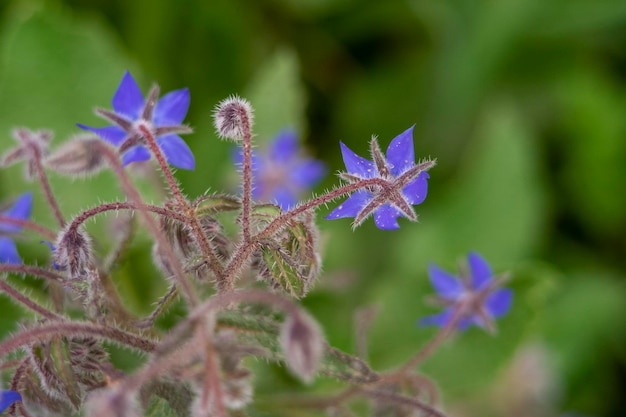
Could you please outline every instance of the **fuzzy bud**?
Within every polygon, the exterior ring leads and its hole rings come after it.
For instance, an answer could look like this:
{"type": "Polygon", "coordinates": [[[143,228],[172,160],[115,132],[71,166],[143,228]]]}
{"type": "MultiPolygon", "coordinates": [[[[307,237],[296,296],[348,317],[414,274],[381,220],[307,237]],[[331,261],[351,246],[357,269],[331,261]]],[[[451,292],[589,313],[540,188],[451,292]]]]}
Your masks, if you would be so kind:
{"type": "Polygon", "coordinates": [[[286,359],[287,363],[294,374],[307,383],[312,381],[320,364],[324,350],[324,339],[319,325],[307,314],[302,311],[292,315],[286,320],[281,329],[280,340],[286,359]]]}
{"type": "Polygon", "coordinates": [[[225,139],[238,140],[242,139],[245,133],[250,133],[253,125],[253,109],[248,101],[237,96],[231,96],[220,102],[217,106],[214,113],[214,125],[219,136],[225,139]]]}
{"type": "Polygon", "coordinates": [[[68,270],[71,278],[75,278],[84,276],[88,267],[91,262],[91,242],[89,236],[79,228],[73,228],[72,224],[60,233],[55,244],[56,249],[54,252],[54,263],[59,266],[59,269],[68,270]]]}
{"type": "Polygon", "coordinates": [[[90,134],[83,134],[75,137],[66,142],[57,149],[44,162],[46,166],[60,173],[73,176],[85,176],[97,173],[104,165],[104,160],[101,149],[101,140],[90,134]]]}
{"type": "Polygon", "coordinates": [[[115,387],[107,389],[107,388],[91,392],[87,398],[85,406],[85,415],[92,417],[118,417],[122,416],[129,417],[138,417],[142,414],[138,402],[136,398],[115,387]]]}

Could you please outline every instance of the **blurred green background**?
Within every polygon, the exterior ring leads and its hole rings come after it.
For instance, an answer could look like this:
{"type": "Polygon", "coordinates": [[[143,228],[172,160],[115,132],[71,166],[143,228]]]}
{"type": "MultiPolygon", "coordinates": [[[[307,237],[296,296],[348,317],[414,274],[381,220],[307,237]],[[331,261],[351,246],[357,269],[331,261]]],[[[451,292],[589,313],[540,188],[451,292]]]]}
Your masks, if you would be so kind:
{"type": "MultiPolygon", "coordinates": [[[[626,388],[626,8],[624,0],[384,0],[1,0],[0,5],[0,139],[3,150],[12,147],[11,126],[54,129],[53,148],[78,131],[75,122],[103,125],[91,112],[95,106],[107,107],[125,68],[132,71],[145,92],[154,81],[165,91],[189,86],[192,100],[188,121],[196,131],[185,138],[199,160],[195,171],[177,173],[188,195],[233,188],[234,170],[230,161],[230,144],[218,140],[213,130],[211,112],[218,101],[235,92],[249,99],[256,110],[256,133],[260,146],[286,125],[296,128],[311,153],[326,162],[331,173],[343,169],[338,141],[365,156],[370,135],[378,134],[383,150],[393,137],[415,123],[415,155],[439,159],[431,172],[429,198],[418,208],[420,223],[402,221],[399,232],[378,231],[371,220],[353,233],[348,220],[329,222],[320,219],[326,270],[305,303],[323,325],[330,343],[348,352],[355,352],[353,312],[373,305],[378,311],[370,332],[369,356],[375,369],[382,370],[401,363],[432,336],[435,329],[415,327],[416,318],[435,312],[423,300],[432,293],[425,270],[431,261],[453,272],[471,249],[481,252],[498,272],[510,271],[515,297],[512,312],[500,321],[496,338],[476,328],[457,336],[424,365],[423,372],[437,381],[446,411],[455,416],[555,416],[559,415],[626,416],[623,398],[626,388]]],[[[145,314],[167,285],[153,274],[146,236],[132,245],[132,263],[123,269],[117,285],[138,314],[145,314]]],[[[67,215],[120,195],[112,176],[104,172],[94,179],[75,181],[53,176],[53,183],[67,215]]],[[[36,192],[35,220],[54,226],[37,186],[20,180],[21,167],[11,167],[0,174],[0,191],[6,199],[30,188],[36,192]]],[[[30,262],[47,263],[47,252],[31,234],[19,242],[22,255],[30,262]]],[[[274,370],[256,384],[260,394],[296,383],[283,373],[274,370]]],[[[13,330],[21,311],[1,297],[0,328],[2,335],[13,330]]],[[[89,226],[102,237],[110,223],[103,219],[89,226]]],[[[331,174],[317,192],[338,183],[331,174]]]]}

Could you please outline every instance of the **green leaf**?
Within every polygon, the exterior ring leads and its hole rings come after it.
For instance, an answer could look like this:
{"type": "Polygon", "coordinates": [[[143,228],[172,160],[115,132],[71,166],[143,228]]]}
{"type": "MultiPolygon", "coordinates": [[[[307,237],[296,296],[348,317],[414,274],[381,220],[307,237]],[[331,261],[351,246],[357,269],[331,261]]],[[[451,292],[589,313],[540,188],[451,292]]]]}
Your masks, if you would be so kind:
{"type": "Polygon", "coordinates": [[[241,206],[239,199],[228,195],[218,194],[206,195],[199,198],[194,203],[196,212],[200,218],[204,215],[213,215],[221,212],[238,210],[241,206]]]}
{"type": "Polygon", "coordinates": [[[182,415],[175,412],[166,400],[157,396],[152,396],[151,400],[145,412],[145,417],[182,417],[182,415]]]}

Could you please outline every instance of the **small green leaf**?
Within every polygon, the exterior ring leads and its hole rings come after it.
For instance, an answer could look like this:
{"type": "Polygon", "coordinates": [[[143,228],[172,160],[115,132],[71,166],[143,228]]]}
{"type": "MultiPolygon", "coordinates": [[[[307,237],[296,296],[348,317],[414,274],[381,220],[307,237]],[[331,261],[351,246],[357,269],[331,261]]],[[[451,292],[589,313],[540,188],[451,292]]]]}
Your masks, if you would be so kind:
{"type": "Polygon", "coordinates": [[[197,199],[194,204],[196,213],[200,216],[207,215],[212,215],[223,212],[238,210],[241,206],[239,199],[228,195],[220,194],[215,194],[213,195],[209,195],[203,196],[197,199]]]}
{"type": "Polygon", "coordinates": [[[181,415],[175,412],[166,400],[161,398],[157,396],[153,396],[146,410],[145,415],[147,417],[181,417],[181,415]]]}

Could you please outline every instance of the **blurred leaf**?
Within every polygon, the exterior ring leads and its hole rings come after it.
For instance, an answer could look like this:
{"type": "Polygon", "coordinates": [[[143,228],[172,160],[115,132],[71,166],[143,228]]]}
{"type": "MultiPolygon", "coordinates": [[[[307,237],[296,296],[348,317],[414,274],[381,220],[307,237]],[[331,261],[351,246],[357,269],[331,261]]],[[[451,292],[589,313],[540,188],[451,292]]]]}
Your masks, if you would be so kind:
{"type": "Polygon", "coordinates": [[[145,412],[145,417],[181,417],[181,415],[175,412],[166,400],[156,396],[152,396],[151,400],[145,412]]]}
{"type": "Polygon", "coordinates": [[[253,128],[256,135],[260,137],[262,142],[270,139],[284,128],[290,127],[301,134],[303,134],[305,97],[299,76],[299,66],[297,55],[289,49],[279,49],[264,64],[258,71],[248,87],[245,97],[251,102],[255,115],[253,128]]]}

